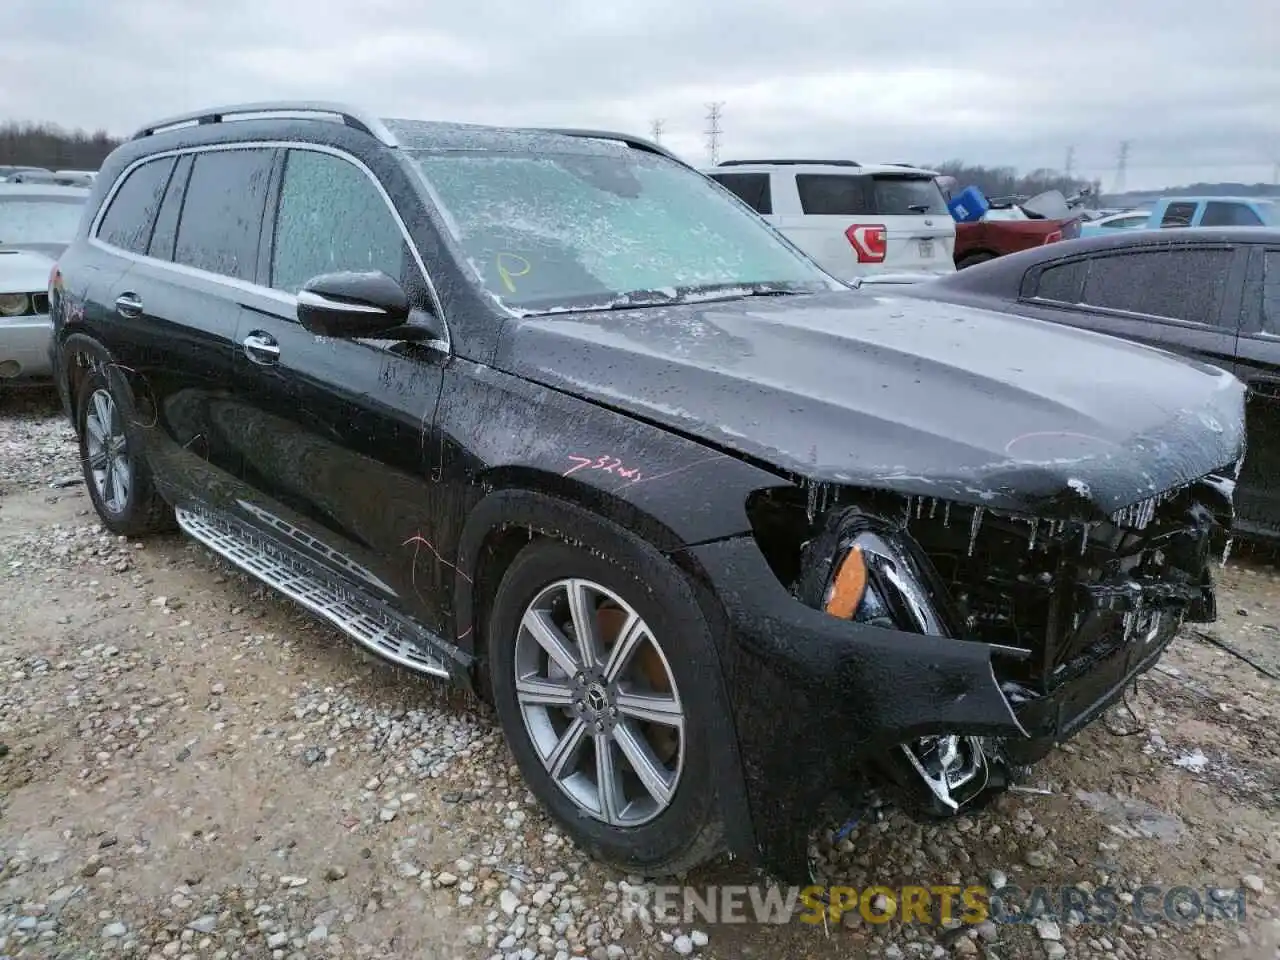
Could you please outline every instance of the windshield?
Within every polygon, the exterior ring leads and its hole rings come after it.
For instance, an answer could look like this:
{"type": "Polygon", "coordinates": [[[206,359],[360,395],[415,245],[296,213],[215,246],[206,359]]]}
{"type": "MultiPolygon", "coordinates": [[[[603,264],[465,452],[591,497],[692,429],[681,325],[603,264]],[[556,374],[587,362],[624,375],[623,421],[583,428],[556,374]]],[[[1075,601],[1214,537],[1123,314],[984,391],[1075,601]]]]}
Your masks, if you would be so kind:
{"type": "Polygon", "coordinates": [[[75,235],[84,205],[84,199],[56,199],[45,197],[0,197],[0,244],[9,245],[32,244],[69,244],[75,235]]]}
{"type": "Polygon", "coordinates": [[[631,306],[766,293],[810,292],[842,288],[813,263],[781,240],[760,218],[702,175],[661,157],[628,149],[614,154],[435,153],[415,150],[414,156],[481,284],[505,306],[525,312],[631,306]]]}

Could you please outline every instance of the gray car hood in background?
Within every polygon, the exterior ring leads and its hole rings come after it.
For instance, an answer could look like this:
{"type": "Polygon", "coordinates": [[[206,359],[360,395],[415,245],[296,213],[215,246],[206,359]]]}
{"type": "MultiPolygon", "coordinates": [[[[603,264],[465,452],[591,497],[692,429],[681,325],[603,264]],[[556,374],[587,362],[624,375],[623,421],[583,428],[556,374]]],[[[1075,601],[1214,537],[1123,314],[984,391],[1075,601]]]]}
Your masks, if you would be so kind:
{"type": "Polygon", "coordinates": [[[50,274],[55,263],[53,259],[40,253],[26,250],[10,249],[0,246],[0,293],[43,293],[48,289],[50,274]]]}
{"type": "Polygon", "coordinates": [[[1236,462],[1243,455],[1244,386],[1228,373],[1163,352],[1094,333],[1001,313],[856,291],[820,295],[747,299],[647,309],[541,315],[514,320],[494,362],[501,369],[658,423],[798,478],[936,497],[1044,516],[1104,516],[1236,462]]]}

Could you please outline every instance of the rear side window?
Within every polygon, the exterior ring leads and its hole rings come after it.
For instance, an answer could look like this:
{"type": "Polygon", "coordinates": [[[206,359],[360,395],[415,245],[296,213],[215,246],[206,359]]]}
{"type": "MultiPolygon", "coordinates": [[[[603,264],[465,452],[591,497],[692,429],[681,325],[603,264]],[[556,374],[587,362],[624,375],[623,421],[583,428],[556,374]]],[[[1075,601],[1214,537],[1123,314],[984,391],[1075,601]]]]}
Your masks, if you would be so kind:
{"type": "Polygon", "coordinates": [[[150,256],[164,260],[172,260],[180,213],[188,177],[192,163],[192,155],[183,155],[179,160],[170,179],[157,215],[148,250],[150,256]]]}
{"type": "Polygon", "coordinates": [[[1250,208],[1244,204],[1228,202],[1208,202],[1201,222],[1201,226],[1263,226],[1263,220],[1250,208]]]}
{"type": "Polygon", "coordinates": [[[894,216],[949,215],[944,197],[935,180],[926,176],[895,174],[854,175],[800,174],[795,178],[803,212],[808,215],[859,216],[894,216]]]}
{"type": "Polygon", "coordinates": [[[808,215],[858,216],[872,213],[871,200],[866,189],[867,178],[862,176],[817,174],[798,174],[795,179],[803,213],[808,215]]]}
{"type": "Polygon", "coordinates": [[[1033,295],[1035,298],[1060,303],[1075,303],[1079,302],[1080,283],[1084,270],[1085,261],[1074,261],[1050,266],[1042,270],[1037,281],[1033,295]]]}
{"type": "Polygon", "coordinates": [[[97,237],[106,243],[125,250],[140,254],[146,252],[153,223],[174,165],[174,158],[168,157],[146,162],[134,169],[118,188],[99,226],[97,237]]]}
{"type": "Polygon", "coordinates": [[[1218,320],[1218,305],[1225,286],[1234,251],[1230,249],[1190,249],[1155,250],[1096,257],[1088,261],[1082,301],[1091,306],[1206,324],[1216,324],[1218,320]]]}
{"type": "Polygon", "coordinates": [[[772,213],[770,178],[769,173],[736,173],[734,174],[714,174],[713,178],[736,195],[760,214],[767,215],[772,213]]]}
{"type": "Polygon", "coordinates": [[[403,282],[404,265],[408,262],[408,250],[401,231],[385,200],[366,174],[350,162],[328,154],[303,150],[291,150],[288,154],[278,205],[272,260],[271,287],[296,294],[307,281],[320,274],[342,271],[380,271],[403,282]]]}
{"type": "Polygon", "coordinates": [[[1161,228],[1172,227],[1187,227],[1191,225],[1195,214],[1197,205],[1193,202],[1179,202],[1169,204],[1164,213],[1160,224],[1161,228]]]}
{"type": "Polygon", "coordinates": [[[197,154],[194,159],[176,238],[175,262],[233,278],[250,281],[255,277],[258,246],[274,154],[274,150],[255,148],[219,150],[197,154]]]}

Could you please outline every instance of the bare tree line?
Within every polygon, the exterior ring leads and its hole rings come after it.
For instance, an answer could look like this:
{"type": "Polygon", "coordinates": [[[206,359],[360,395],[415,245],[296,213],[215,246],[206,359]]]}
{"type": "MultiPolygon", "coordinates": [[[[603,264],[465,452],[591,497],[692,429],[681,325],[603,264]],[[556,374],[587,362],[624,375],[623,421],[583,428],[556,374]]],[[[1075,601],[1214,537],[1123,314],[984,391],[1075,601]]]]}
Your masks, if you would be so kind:
{"type": "Polygon", "coordinates": [[[105,158],[121,141],[110,136],[103,130],[92,133],[78,130],[69,131],[53,124],[8,122],[0,125],[0,165],[30,166],[54,169],[97,170],[105,158]]]}

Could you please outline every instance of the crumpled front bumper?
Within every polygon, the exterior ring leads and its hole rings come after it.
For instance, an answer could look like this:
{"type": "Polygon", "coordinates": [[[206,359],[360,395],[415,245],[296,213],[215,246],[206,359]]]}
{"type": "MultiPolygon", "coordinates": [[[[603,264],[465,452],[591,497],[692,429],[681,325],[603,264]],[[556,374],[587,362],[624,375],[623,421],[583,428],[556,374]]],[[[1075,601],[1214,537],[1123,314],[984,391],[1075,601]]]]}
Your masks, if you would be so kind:
{"type": "Polygon", "coordinates": [[[821,806],[834,794],[844,793],[865,761],[914,738],[952,732],[997,738],[1022,738],[1026,735],[994,676],[989,645],[861,625],[833,617],[797,601],[778,582],[750,536],[688,548],[687,554],[708,582],[704,584],[718,599],[728,619],[718,654],[736,733],[750,828],[728,824],[730,836],[749,836],[751,849],[736,849],[779,877],[807,881],[806,839],[821,806]]]}

